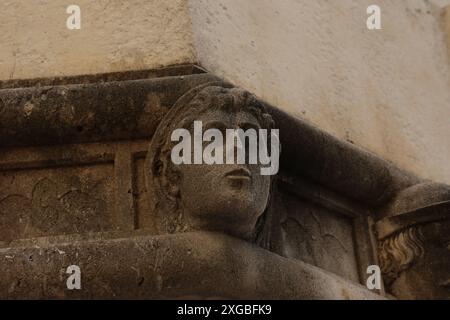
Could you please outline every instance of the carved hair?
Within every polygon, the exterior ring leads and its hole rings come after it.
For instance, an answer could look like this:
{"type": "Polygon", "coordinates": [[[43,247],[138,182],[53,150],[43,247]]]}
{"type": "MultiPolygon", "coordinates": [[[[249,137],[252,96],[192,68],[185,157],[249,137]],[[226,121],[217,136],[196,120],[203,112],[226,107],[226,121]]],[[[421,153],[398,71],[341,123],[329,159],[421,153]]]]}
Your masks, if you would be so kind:
{"type": "MultiPolygon", "coordinates": [[[[189,128],[200,115],[210,110],[243,111],[248,112],[255,117],[263,129],[273,129],[274,121],[261,102],[254,96],[248,92],[222,82],[217,82],[200,86],[188,92],[178,100],[160,124],[152,140],[146,162],[147,187],[154,197],[153,202],[153,212],[163,225],[163,230],[158,231],[171,233],[183,231],[183,213],[179,204],[179,196],[170,192],[170,186],[178,182],[179,177],[171,161],[171,153],[174,143],[170,138],[174,129],[183,128],[189,128]]],[[[267,229],[267,223],[258,223],[257,230],[267,229]]],[[[267,208],[261,217],[266,216],[267,208]]],[[[257,241],[261,241],[259,237],[257,241]]]]}
{"type": "Polygon", "coordinates": [[[404,271],[410,268],[415,263],[416,259],[422,258],[425,252],[424,245],[424,239],[421,225],[417,226],[414,226],[399,232],[389,237],[381,242],[378,250],[379,260],[384,277],[386,286],[390,287],[393,283],[400,275],[404,271]]]}

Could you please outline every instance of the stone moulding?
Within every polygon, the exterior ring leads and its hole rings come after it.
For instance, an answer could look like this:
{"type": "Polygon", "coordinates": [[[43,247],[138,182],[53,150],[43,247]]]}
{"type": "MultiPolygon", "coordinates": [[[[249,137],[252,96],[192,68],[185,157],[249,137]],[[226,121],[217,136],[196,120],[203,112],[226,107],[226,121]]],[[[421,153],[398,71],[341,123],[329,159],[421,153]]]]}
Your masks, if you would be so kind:
{"type": "Polygon", "coordinates": [[[174,65],[158,69],[144,70],[139,70],[107,73],[92,75],[86,75],[70,76],[47,78],[21,79],[13,80],[0,81],[0,89],[24,88],[29,87],[59,86],[61,85],[78,84],[101,83],[117,81],[122,81],[144,79],[148,79],[165,77],[189,75],[205,73],[205,70],[195,65],[187,64],[189,65],[174,65]]]}
{"type": "Polygon", "coordinates": [[[103,82],[88,84],[67,84],[52,86],[6,89],[0,90],[0,147],[49,145],[147,138],[151,136],[162,117],[173,104],[180,95],[192,87],[216,78],[206,74],[166,77],[159,78],[122,81],[103,82]]]}
{"type": "MultiPolygon", "coordinates": [[[[277,255],[241,241],[220,236],[208,242],[211,234],[156,236],[148,205],[144,176],[144,164],[149,144],[160,122],[181,96],[193,88],[221,80],[196,66],[188,65],[155,70],[53,79],[15,80],[0,83],[0,229],[3,235],[0,241],[0,264],[7,266],[0,276],[0,297],[51,297],[58,298],[83,297],[103,298],[120,296],[116,282],[125,288],[134,285],[126,297],[156,298],[198,294],[205,296],[214,285],[214,269],[221,270],[228,274],[232,271],[242,275],[241,284],[223,279],[224,290],[210,293],[218,296],[244,298],[371,298],[378,297],[352,283],[365,284],[367,266],[383,262],[386,279],[395,284],[387,288],[399,298],[441,297],[431,289],[419,296],[408,284],[407,274],[412,262],[393,268],[395,254],[385,242],[387,235],[396,237],[412,225],[435,223],[431,217],[437,215],[440,221],[446,220],[448,211],[444,208],[450,200],[449,186],[425,181],[358,147],[340,140],[301,120],[262,102],[279,128],[282,148],[280,168],[273,194],[272,239],[268,249],[277,255]],[[49,260],[64,241],[66,256],[57,257],[50,272],[60,270],[81,248],[104,264],[107,255],[103,250],[111,250],[110,258],[118,262],[112,266],[102,267],[107,277],[92,283],[99,287],[78,295],[62,291],[59,277],[49,288],[55,291],[43,292],[35,276],[45,264],[39,259],[26,265],[18,261],[40,254],[24,239],[37,239],[49,260]],[[154,264],[157,245],[186,258],[186,265],[202,274],[211,253],[211,262],[204,283],[175,266],[173,257],[163,258],[173,269],[148,270],[142,263],[154,264]],[[248,256],[266,266],[274,262],[286,274],[281,277],[273,267],[258,271],[259,283],[274,284],[255,288],[248,284],[248,256]],[[15,268],[30,287],[20,287],[11,275],[15,268]],[[127,270],[134,263],[138,264],[138,279],[127,270]],[[182,243],[186,238],[205,246],[191,247],[182,243]],[[229,262],[219,257],[224,250],[232,253],[229,262]],[[46,243],[54,236],[61,236],[60,243],[46,243]],[[112,237],[113,232],[126,232],[126,236],[112,237]],[[73,234],[85,235],[83,241],[72,238],[73,234]],[[119,259],[123,249],[129,259],[119,259]],[[324,288],[326,282],[335,289],[328,291],[324,288]],[[186,252],[197,253],[186,257],[186,252]],[[123,278],[116,273],[125,272],[123,278]]],[[[437,277],[430,277],[431,288],[448,275],[422,270],[437,277]]],[[[444,235],[446,228],[439,223],[439,233],[444,235]]],[[[444,254],[440,265],[444,266],[449,256],[444,254]]]]}
{"type": "Polygon", "coordinates": [[[104,298],[125,299],[146,299],[153,298],[164,299],[202,297],[236,299],[383,299],[359,285],[352,284],[332,274],[298,261],[289,260],[243,241],[222,235],[196,232],[166,236],[137,236],[133,234],[114,240],[93,240],[57,239],[55,244],[37,240],[25,245],[0,250],[0,263],[3,267],[0,279],[0,288],[7,288],[17,286],[16,290],[0,290],[0,298],[7,299],[20,298],[24,296],[33,299],[100,299],[104,298]],[[86,287],[80,291],[67,291],[65,283],[53,275],[61,273],[74,259],[78,260],[81,268],[89,269],[83,281],[86,287]],[[18,285],[23,278],[30,278],[26,287],[18,285]],[[48,289],[42,288],[43,278],[48,289]],[[39,288],[42,290],[30,290],[30,288],[39,288]],[[202,275],[201,281],[197,278],[202,275]]]}

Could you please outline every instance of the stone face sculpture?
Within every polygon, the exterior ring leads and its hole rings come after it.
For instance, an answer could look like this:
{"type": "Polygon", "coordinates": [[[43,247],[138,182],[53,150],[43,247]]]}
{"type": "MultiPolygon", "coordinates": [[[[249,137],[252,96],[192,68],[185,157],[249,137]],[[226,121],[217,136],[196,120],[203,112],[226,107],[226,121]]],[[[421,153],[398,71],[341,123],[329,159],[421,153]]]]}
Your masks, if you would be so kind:
{"type": "Polygon", "coordinates": [[[241,128],[245,130],[249,128],[270,130],[275,123],[262,104],[253,96],[247,92],[223,83],[210,83],[193,89],[180,98],[161,122],[152,140],[146,160],[146,173],[147,187],[157,232],[162,234],[195,231],[219,231],[246,240],[254,242],[267,241],[269,214],[268,205],[271,191],[272,177],[260,175],[260,164],[185,164],[175,165],[171,160],[171,151],[176,142],[171,142],[171,134],[175,129],[182,128],[192,131],[194,121],[202,121],[205,128],[213,128],[221,130],[241,128]]]}
{"type": "Polygon", "coordinates": [[[388,210],[388,216],[381,220],[376,225],[378,237],[380,241],[379,250],[379,258],[384,276],[385,283],[389,291],[399,299],[450,299],[450,186],[426,182],[409,188],[400,193],[388,210]]]}

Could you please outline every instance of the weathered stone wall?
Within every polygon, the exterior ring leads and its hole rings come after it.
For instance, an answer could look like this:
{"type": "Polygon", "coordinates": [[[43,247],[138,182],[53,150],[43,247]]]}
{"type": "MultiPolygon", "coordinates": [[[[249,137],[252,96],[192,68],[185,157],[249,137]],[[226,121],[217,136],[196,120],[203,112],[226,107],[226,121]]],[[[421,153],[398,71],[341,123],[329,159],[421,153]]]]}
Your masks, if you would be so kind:
{"type": "MultiPolygon", "coordinates": [[[[118,0],[75,1],[81,8],[82,30],[67,30],[67,2],[61,1],[3,1],[0,5],[0,222],[0,298],[180,297],[195,295],[246,298],[382,298],[357,285],[366,283],[368,265],[381,265],[387,291],[399,298],[437,298],[449,295],[441,281],[448,279],[448,221],[450,186],[426,182],[402,169],[436,181],[450,182],[450,79],[450,5],[450,0],[314,0],[138,0],[128,4],[118,0]],[[189,104],[175,104],[180,96],[206,82],[222,83],[220,77],[241,86],[269,102],[268,109],[279,127],[282,147],[280,174],[274,181],[263,219],[267,236],[255,242],[267,251],[248,243],[215,234],[192,233],[169,236],[160,231],[157,211],[161,198],[147,176],[151,157],[159,140],[157,127],[170,111],[189,104]],[[402,246],[395,244],[404,231],[413,238],[416,226],[426,231],[421,255],[408,268],[388,255],[402,256],[402,246]],[[73,296],[65,290],[63,268],[72,263],[80,264],[87,277],[88,289],[73,296]],[[382,8],[382,31],[369,31],[366,27],[366,7],[375,3],[382,8]],[[352,143],[378,154],[379,158],[356,147],[352,143]],[[399,272],[385,267],[398,264],[399,272]],[[382,159],[392,160],[400,169],[382,159]]],[[[233,228],[216,229],[209,226],[203,230],[221,230],[236,237],[233,228]]],[[[219,188],[207,196],[219,204],[219,188]]]]}
{"type": "Polygon", "coordinates": [[[445,182],[450,182],[450,167],[448,161],[450,154],[450,106],[449,63],[444,35],[440,25],[441,7],[450,1],[398,0],[281,1],[199,0],[190,2],[196,46],[200,63],[212,72],[252,91],[267,101],[315,124],[336,136],[364,147],[423,177],[445,182]],[[371,4],[378,4],[382,11],[382,31],[369,31],[366,27],[366,8],[371,4]]]}
{"type": "Polygon", "coordinates": [[[27,0],[6,0],[0,2],[0,80],[43,77],[64,76],[141,69],[150,69],[161,66],[195,61],[188,9],[186,0],[136,0],[131,2],[116,0],[100,0],[96,1],[84,0],[70,1],[56,0],[31,1],[27,0]],[[69,16],[65,11],[70,4],[77,4],[81,10],[81,30],[68,30],[65,22],[69,16]]]}

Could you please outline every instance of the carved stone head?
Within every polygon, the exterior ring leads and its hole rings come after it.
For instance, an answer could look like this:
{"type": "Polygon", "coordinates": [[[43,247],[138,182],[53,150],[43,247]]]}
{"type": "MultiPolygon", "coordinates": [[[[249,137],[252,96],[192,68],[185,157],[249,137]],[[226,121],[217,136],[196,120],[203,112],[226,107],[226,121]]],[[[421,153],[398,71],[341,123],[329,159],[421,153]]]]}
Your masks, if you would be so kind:
{"type": "Polygon", "coordinates": [[[223,232],[250,241],[256,241],[262,235],[268,220],[267,209],[270,197],[272,177],[260,174],[260,164],[174,164],[171,160],[171,152],[175,144],[171,139],[172,131],[183,128],[192,132],[195,121],[202,121],[205,130],[211,128],[220,130],[235,129],[261,128],[270,130],[274,125],[271,117],[265,110],[264,106],[253,96],[247,92],[223,83],[211,83],[193,89],[180,98],[161,122],[152,140],[146,160],[146,175],[148,192],[151,196],[152,209],[158,233],[172,233],[198,230],[223,232]]]}
{"type": "Polygon", "coordinates": [[[386,218],[377,223],[377,232],[380,240],[379,253],[379,259],[388,291],[400,299],[450,299],[450,190],[448,186],[431,183],[424,183],[408,189],[403,193],[390,209],[392,214],[386,218]]]}

